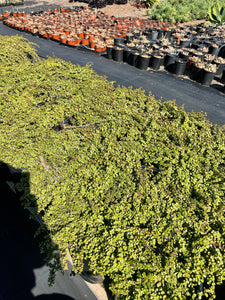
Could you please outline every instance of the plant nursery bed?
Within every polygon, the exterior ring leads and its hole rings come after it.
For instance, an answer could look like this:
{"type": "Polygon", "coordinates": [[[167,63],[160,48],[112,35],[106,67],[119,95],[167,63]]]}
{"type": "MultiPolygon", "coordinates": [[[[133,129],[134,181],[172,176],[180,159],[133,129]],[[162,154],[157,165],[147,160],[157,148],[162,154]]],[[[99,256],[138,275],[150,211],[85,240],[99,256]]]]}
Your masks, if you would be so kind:
{"type": "Polygon", "coordinates": [[[86,7],[74,7],[74,9],[70,9],[60,8],[53,11],[49,10],[39,13],[33,13],[29,14],[17,12],[8,13],[3,15],[4,19],[4,24],[21,31],[25,31],[41,37],[48,37],[68,45],[82,45],[89,47],[97,52],[101,52],[106,51],[107,45],[114,45],[114,38],[119,38],[126,37],[127,32],[131,33],[136,30],[141,31],[147,30],[151,27],[158,28],[171,27],[173,24],[158,21],[154,21],[147,19],[142,19],[130,17],[117,17],[110,16],[98,10],[91,9],[86,7]]]}
{"type": "Polygon", "coordinates": [[[196,81],[206,86],[210,86],[215,79],[221,84],[225,85],[225,26],[214,27],[203,23],[194,26],[190,25],[175,26],[168,28],[150,28],[141,32],[139,31],[127,34],[125,38],[114,39],[114,46],[107,45],[107,58],[120,62],[124,62],[143,70],[151,69],[156,71],[160,70],[164,70],[178,76],[186,75],[191,79],[196,81]]]}
{"type": "Polygon", "coordinates": [[[72,9],[62,7],[54,10],[48,9],[44,11],[27,14],[20,12],[3,13],[4,24],[20,31],[24,31],[39,37],[49,39],[58,42],[62,45],[103,55],[116,61],[126,63],[143,70],[151,69],[156,71],[160,70],[164,70],[178,76],[183,76],[207,86],[218,86],[221,91],[225,82],[225,26],[221,26],[215,27],[201,23],[177,26],[173,24],[153,20],[130,17],[118,17],[110,16],[100,10],[96,10],[85,7],[77,6],[72,9]]]}

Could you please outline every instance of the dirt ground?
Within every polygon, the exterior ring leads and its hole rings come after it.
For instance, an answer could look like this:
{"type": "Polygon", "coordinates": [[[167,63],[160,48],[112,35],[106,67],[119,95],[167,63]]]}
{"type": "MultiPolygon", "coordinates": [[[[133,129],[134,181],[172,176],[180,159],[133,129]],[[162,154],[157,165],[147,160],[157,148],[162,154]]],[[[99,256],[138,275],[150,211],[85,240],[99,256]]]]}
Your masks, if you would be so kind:
{"type": "MultiPolygon", "coordinates": [[[[128,4],[120,5],[115,4],[111,5],[108,5],[100,10],[107,14],[111,16],[119,17],[123,17],[123,16],[127,17],[148,18],[147,14],[146,13],[147,10],[142,8],[138,8],[135,6],[135,2],[136,1],[132,0],[127,3],[128,4]]],[[[71,2],[71,3],[67,0],[48,0],[42,1],[34,0],[32,1],[28,0],[24,0],[24,4],[23,6],[24,8],[28,7],[45,5],[60,5],[61,7],[65,7],[82,6],[88,6],[87,3],[81,2],[71,2]]]]}

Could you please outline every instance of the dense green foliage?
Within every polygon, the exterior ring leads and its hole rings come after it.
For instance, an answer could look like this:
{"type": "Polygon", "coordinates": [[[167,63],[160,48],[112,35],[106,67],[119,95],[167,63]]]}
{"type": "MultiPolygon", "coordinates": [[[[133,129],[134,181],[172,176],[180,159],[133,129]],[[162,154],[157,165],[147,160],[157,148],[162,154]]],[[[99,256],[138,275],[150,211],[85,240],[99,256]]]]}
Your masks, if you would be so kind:
{"type": "Polygon", "coordinates": [[[145,4],[147,8],[148,7],[152,7],[152,6],[157,4],[160,0],[142,0],[141,2],[145,4]]]}
{"type": "Polygon", "coordinates": [[[215,24],[213,25],[217,26],[225,24],[225,6],[222,6],[218,3],[213,3],[213,4],[209,6],[208,11],[208,16],[209,22],[215,24]]]}
{"type": "MultiPolygon", "coordinates": [[[[22,203],[26,206],[36,206],[60,252],[62,267],[66,264],[66,251],[69,250],[74,263],[75,272],[81,272],[83,268],[83,259],[90,259],[90,267],[97,272],[110,277],[112,281],[111,290],[125,299],[154,299],[186,299],[204,295],[213,299],[215,283],[221,283],[225,276],[225,223],[224,212],[225,188],[224,167],[225,147],[224,128],[210,123],[202,113],[189,113],[172,102],[160,103],[152,95],[146,96],[142,90],[129,88],[114,88],[112,83],[97,75],[87,66],[83,68],[58,59],[49,58],[35,63],[27,59],[20,63],[15,62],[10,64],[1,63],[0,75],[0,145],[1,159],[17,168],[25,167],[29,173],[29,185],[25,174],[16,189],[23,192],[22,203]],[[199,288],[200,283],[204,283],[202,293],[199,288]]],[[[8,43],[7,38],[0,38],[0,58],[5,54],[2,50],[2,45],[8,43]]],[[[22,51],[21,40],[14,44],[18,51],[22,51]]],[[[50,245],[45,243],[46,249],[50,245]]]]}
{"type": "MultiPolygon", "coordinates": [[[[192,20],[205,19],[207,16],[208,12],[208,8],[212,1],[210,0],[194,0],[196,1],[190,0],[167,0],[165,1],[161,1],[153,7],[152,11],[151,12],[150,17],[161,21],[166,21],[174,23],[177,23],[184,22],[192,20]]],[[[224,0],[218,0],[217,3],[224,4],[224,0]]]]}

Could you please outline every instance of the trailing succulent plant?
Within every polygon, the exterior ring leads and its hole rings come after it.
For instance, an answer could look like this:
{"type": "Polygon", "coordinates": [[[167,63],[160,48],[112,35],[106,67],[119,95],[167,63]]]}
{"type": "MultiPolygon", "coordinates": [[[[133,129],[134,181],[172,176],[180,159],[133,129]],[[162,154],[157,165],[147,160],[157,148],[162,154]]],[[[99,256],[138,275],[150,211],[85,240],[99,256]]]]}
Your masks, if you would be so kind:
{"type": "MultiPolygon", "coordinates": [[[[82,272],[85,260],[89,260],[90,269],[110,278],[110,290],[121,299],[134,300],[148,300],[150,294],[152,299],[200,299],[204,296],[212,300],[215,295],[215,285],[221,283],[225,277],[225,169],[224,165],[225,153],[225,127],[220,127],[206,119],[205,114],[194,112],[187,112],[172,101],[162,103],[151,95],[146,95],[143,90],[121,87],[116,88],[104,78],[99,76],[88,66],[84,67],[53,58],[36,62],[26,59],[13,61],[16,51],[23,52],[24,40],[14,37],[14,50],[10,52],[11,39],[0,37],[0,65],[1,69],[0,86],[0,146],[1,160],[17,168],[23,168],[21,181],[15,186],[21,195],[21,201],[25,207],[34,206],[44,221],[39,231],[46,229],[49,234],[47,239],[43,241],[43,248],[47,253],[51,268],[51,276],[58,268],[66,269],[68,252],[74,264],[74,272],[78,273],[82,272]],[[8,64],[4,62],[5,50],[7,48],[8,64]],[[54,252],[52,240],[59,250],[54,252]]],[[[25,50],[34,56],[35,52],[28,43],[25,50]]]]}
{"type": "Polygon", "coordinates": [[[216,26],[224,25],[225,23],[225,6],[223,6],[218,3],[214,3],[210,5],[208,9],[208,16],[209,22],[214,24],[216,26]]]}

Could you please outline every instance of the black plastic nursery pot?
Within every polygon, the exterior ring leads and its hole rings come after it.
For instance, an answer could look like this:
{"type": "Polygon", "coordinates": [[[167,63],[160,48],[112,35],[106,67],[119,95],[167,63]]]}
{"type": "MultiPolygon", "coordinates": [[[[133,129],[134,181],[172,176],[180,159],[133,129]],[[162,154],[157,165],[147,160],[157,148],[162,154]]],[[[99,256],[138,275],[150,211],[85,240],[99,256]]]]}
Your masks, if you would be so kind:
{"type": "Polygon", "coordinates": [[[187,64],[188,61],[184,59],[179,59],[175,61],[174,69],[174,73],[179,76],[179,75],[183,75],[185,73],[187,64]]]}
{"type": "Polygon", "coordinates": [[[141,34],[141,32],[139,31],[135,32],[133,32],[134,39],[135,38],[140,38],[141,34]]]}
{"type": "Polygon", "coordinates": [[[191,48],[197,50],[197,49],[201,48],[201,44],[200,41],[196,40],[194,40],[193,42],[192,40],[191,48]]]}
{"type": "Polygon", "coordinates": [[[150,56],[146,55],[139,55],[137,58],[137,67],[142,70],[146,70],[148,68],[150,59],[150,56]]]}
{"type": "Polygon", "coordinates": [[[114,45],[117,46],[118,44],[118,46],[122,44],[124,44],[125,40],[125,39],[123,36],[122,38],[116,37],[118,38],[114,38],[114,45]]]}
{"type": "Polygon", "coordinates": [[[219,56],[223,58],[225,58],[225,44],[221,46],[219,50],[218,55],[219,56]]]}
{"type": "Polygon", "coordinates": [[[151,30],[148,35],[147,35],[150,40],[156,41],[158,37],[158,31],[156,30],[151,30]]]}
{"type": "Polygon", "coordinates": [[[183,53],[182,50],[179,54],[179,56],[180,58],[185,60],[189,60],[190,55],[188,51],[188,53],[183,53]]]}
{"type": "Polygon", "coordinates": [[[225,64],[220,64],[216,63],[217,67],[217,71],[216,71],[215,75],[219,77],[222,75],[223,71],[225,68],[225,64]]]}
{"type": "Polygon", "coordinates": [[[200,80],[200,83],[207,86],[211,86],[210,85],[215,75],[215,73],[210,72],[204,69],[203,68],[200,80]]]}
{"type": "Polygon", "coordinates": [[[113,46],[107,46],[107,57],[108,59],[112,59],[113,46]]]}
{"type": "Polygon", "coordinates": [[[191,71],[190,77],[193,81],[194,80],[198,82],[201,82],[202,78],[201,80],[202,76],[202,70],[204,70],[198,67],[194,64],[193,63],[193,67],[191,71]]]}
{"type": "Polygon", "coordinates": [[[124,48],[120,47],[115,46],[114,48],[113,46],[112,53],[112,59],[118,62],[122,62],[123,60],[123,49],[124,48]]]}
{"type": "Polygon", "coordinates": [[[126,42],[130,42],[133,38],[133,34],[131,33],[127,33],[126,36],[125,40],[126,42]]]}
{"type": "Polygon", "coordinates": [[[137,64],[137,59],[139,55],[139,53],[137,52],[131,52],[130,56],[129,57],[129,64],[133,66],[136,66],[137,64]]]}
{"type": "Polygon", "coordinates": [[[155,70],[159,70],[160,66],[162,66],[163,65],[164,57],[159,54],[153,54],[151,57],[149,65],[149,67],[155,70]]]}
{"type": "Polygon", "coordinates": [[[180,48],[189,47],[191,43],[191,40],[190,39],[186,40],[182,40],[181,38],[180,42],[180,46],[179,44],[180,48]]]}
{"type": "Polygon", "coordinates": [[[172,72],[174,71],[175,63],[177,59],[178,61],[178,56],[173,54],[167,53],[165,56],[164,62],[164,66],[167,71],[172,72]]]}
{"type": "Polygon", "coordinates": [[[127,63],[129,63],[130,56],[132,52],[133,51],[129,48],[124,48],[123,55],[123,61],[127,63]]]}
{"type": "Polygon", "coordinates": [[[222,76],[220,80],[221,83],[224,84],[225,84],[225,68],[222,72],[222,76]]]}
{"type": "Polygon", "coordinates": [[[214,56],[218,55],[220,49],[219,45],[210,45],[209,48],[209,54],[216,55],[214,56]]]}

